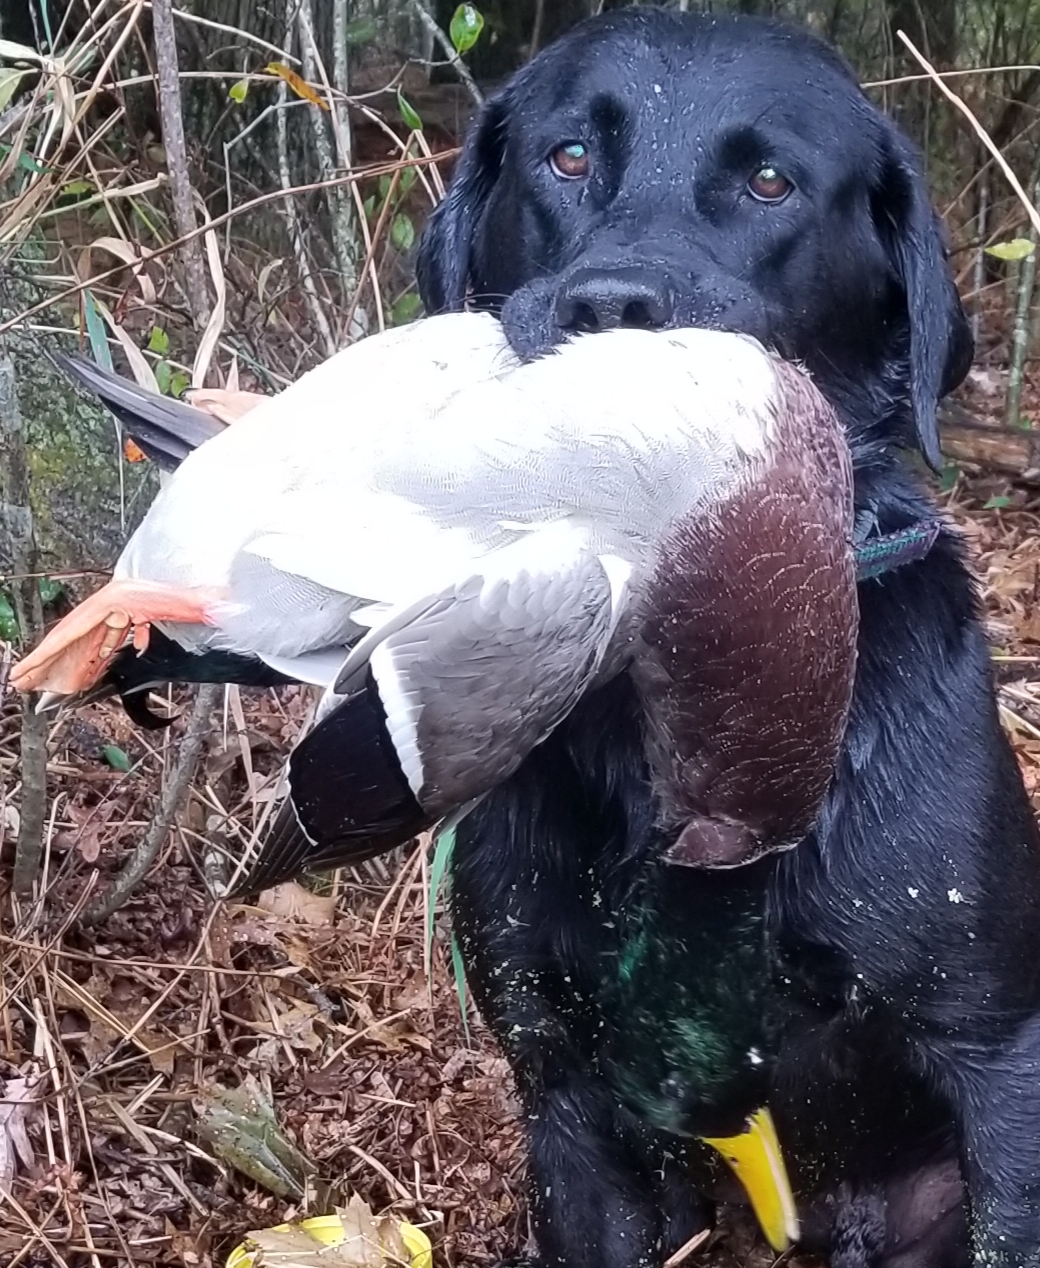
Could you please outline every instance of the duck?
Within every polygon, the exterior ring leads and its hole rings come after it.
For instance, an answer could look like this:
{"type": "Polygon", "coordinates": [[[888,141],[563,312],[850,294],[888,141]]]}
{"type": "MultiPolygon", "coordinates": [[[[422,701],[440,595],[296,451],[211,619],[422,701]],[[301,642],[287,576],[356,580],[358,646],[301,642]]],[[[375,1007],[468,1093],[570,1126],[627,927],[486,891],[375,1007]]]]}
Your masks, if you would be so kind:
{"type": "MultiPolygon", "coordinates": [[[[516,357],[494,316],[460,312],[426,319],[350,345],[277,395],[260,401],[227,426],[96,370],[76,372],[173,471],[118,561],[111,582],[72,611],[11,672],[14,687],[72,701],[109,688],[128,698],[156,681],[305,681],[323,689],[315,719],[288,759],[288,794],[240,893],[380,853],[467,812],[520,765],[595,687],[623,675],[636,693],[663,849],[650,886],[691,869],[736,869],[748,882],[747,913],[718,930],[707,984],[740,975],[746,947],[758,966],[765,884],[751,884],[759,860],[795,846],[811,828],[831,780],[851,704],[858,619],[851,460],[840,420],[806,374],[745,335],[701,329],[620,330],[583,335],[533,362],[516,357]]],[[[761,1079],[740,1069],[734,1096],[721,1085],[693,1111],[689,1055],[677,1078],[693,1134],[720,1152],[745,1184],[770,1243],[782,1250],[798,1226],[761,1079]]],[[[613,989],[639,992],[654,962],[633,953],[613,989]]],[[[613,1061],[619,1085],[651,1118],[656,1111],[626,1077],[632,1062],[613,1061]]],[[[761,1028],[752,1009],[737,1045],[746,1056],[761,1028]]]]}

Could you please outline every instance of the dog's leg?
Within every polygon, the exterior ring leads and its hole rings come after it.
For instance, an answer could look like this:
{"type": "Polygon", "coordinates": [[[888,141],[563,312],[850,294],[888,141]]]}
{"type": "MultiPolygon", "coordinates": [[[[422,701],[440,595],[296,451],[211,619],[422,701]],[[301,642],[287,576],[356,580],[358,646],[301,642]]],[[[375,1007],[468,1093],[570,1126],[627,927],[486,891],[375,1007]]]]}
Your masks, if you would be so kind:
{"type": "MultiPolygon", "coordinates": [[[[638,1127],[594,1067],[602,1022],[598,1001],[604,969],[618,953],[618,905],[610,885],[624,883],[625,849],[636,830],[642,784],[630,779],[621,758],[604,757],[605,787],[590,787],[584,772],[597,764],[573,757],[566,725],[535,753],[510,783],[478,806],[457,828],[451,864],[451,911],[474,1000],[511,1064],[522,1103],[529,1146],[531,1207],[540,1263],[555,1268],[654,1268],[706,1224],[705,1211],[689,1181],[684,1195],[651,1132],[638,1127]]],[[[619,731],[615,715],[627,700],[617,688],[586,708],[602,711],[584,728],[594,744],[608,745],[619,731]]]]}
{"type": "Polygon", "coordinates": [[[652,1175],[642,1151],[632,1146],[618,1128],[616,1099],[605,1085],[585,1071],[573,1071],[554,1087],[541,1087],[528,1103],[526,1121],[529,1149],[530,1199],[539,1263],[556,1268],[658,1268],[665,1258],[711,1221],[689,1182],[685,1201],[680,1201],[674,1185],[669,1185],[666,1204],[660,1186],[663,1174],[652,1175]]]}
{"type": "Polygon", "coordinates": [[[1034,1017],[1001,1047],[982,1046],[975,1042],[944,1043],[927,1049],[925,1057],[953,1105],[959,1128],[961,1163],[968,1190],[974,1261],[977,1268],[1037,1268],[1040,1264],[1040,1019],[1034,1017]]]}

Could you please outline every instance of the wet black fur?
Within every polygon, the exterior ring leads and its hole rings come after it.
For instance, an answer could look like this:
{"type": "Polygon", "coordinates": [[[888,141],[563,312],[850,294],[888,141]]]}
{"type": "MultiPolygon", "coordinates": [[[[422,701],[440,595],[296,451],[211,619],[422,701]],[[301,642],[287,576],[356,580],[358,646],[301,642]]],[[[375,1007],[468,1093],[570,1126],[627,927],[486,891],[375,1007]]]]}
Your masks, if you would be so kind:
{"type": "MultiPolygon", "coordinates": [[[[900,133],[865,100],[839,58],[807,35],[756,21],[626,10],[581,26],[530,64],[483,109],[423,243],[418,276],[430,312],[470,303],[499,309],[517,351],[534,356],[566,338],[568,326],[651,320],[745,330],[806,363],[843,415],[855,452],[858,506],[889,532],[933,511],[911,448],[937,460],[936,401],[965,375],[971,346],[915,154],[900,133]],[[754,202],[744,182],[765,161],[792,177],[796,191],[779,206],[754,202]],[[585,182],[560,182],[546,162],[554,147],[578,140],[590,147],[591,173],[585,182]]],[[[817,831],[794,852],[770,861],[769,922],[776,960],[775,1001],[786,1027],[771,1100],[794,1168],[808,1243],[828,1252],[836,1268],[951,1268],[1040,1264],[1040,846],[1026,795],[999,720],[978,601],[953,532],[944,532],[926,560],[862,585],[858,686],[843,758],[817,831]]],[[[459,828],[451,884],[470,985],[516,1074],[527,1119],[540,1262],[570,1268],[632,1268],[661,1261],[709,1217],[689,1183],[699,1164],[692,1146],[635,1121],[597,1074],[600,984],[637,867],[657,848],[632,693],[623,677],[593,697],[459,828]]]]}

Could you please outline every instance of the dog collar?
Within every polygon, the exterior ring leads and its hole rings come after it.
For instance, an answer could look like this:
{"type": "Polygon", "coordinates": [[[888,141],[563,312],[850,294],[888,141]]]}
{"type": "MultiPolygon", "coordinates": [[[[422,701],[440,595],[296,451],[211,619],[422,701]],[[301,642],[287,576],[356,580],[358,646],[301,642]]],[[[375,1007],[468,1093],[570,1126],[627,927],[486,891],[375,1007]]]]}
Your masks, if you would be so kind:
{"type": "MultiPolygon", "coordinates": [[[[924,558],[933,546],[941,530],[942,524],[939,519],[924,519],[892,533],[877,535],[858,542],[855,548],[855,556],[858,582],[870,580],[909,563],[916,562],[924,558]]],[[[871,523],[867,533],[875,526],[871,523]]]]}

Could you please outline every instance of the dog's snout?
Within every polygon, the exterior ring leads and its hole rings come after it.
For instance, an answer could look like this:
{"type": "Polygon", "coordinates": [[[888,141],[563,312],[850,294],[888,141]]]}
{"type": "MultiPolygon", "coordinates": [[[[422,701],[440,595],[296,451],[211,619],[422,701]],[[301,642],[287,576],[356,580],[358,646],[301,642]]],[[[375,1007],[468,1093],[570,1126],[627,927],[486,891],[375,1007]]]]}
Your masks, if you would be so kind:
{"type": "Polygon", "coordinates": [[[656,329],[668,326],[675,316],[675,301],[671,286],[663,272],[647,267],[579,268],[565,279],[557,295],[555,310],[556,323],[563,330],[574,332],[599,332],[620,327],[656,329]]]}

